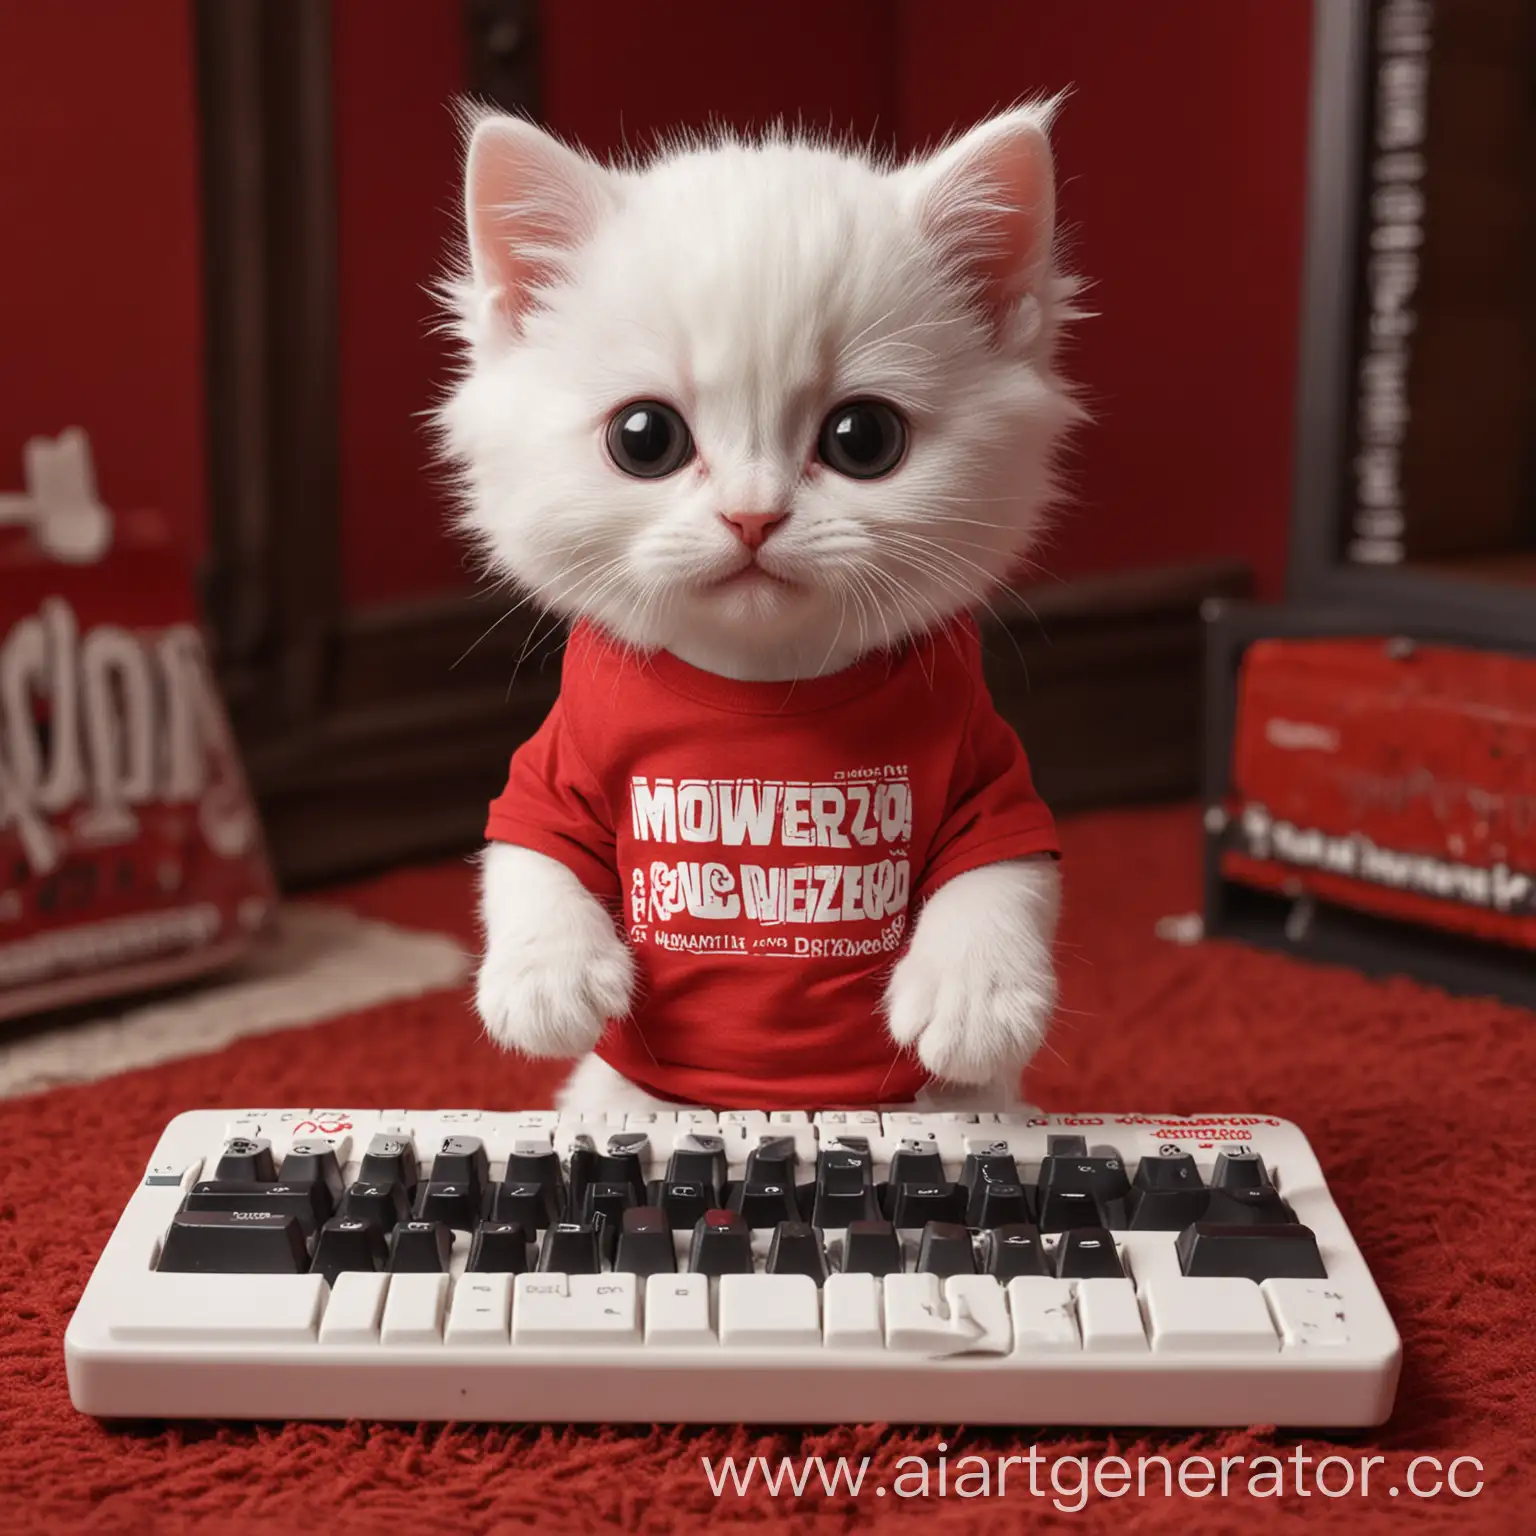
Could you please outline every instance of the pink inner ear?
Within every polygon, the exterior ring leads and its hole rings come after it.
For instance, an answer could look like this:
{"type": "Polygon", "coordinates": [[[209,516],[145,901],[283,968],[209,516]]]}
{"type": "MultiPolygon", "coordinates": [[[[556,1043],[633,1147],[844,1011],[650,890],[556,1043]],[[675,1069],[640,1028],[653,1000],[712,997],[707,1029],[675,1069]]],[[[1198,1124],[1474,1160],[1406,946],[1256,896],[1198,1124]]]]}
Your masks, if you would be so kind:
{"type": "Polygon", "coordinates": [[[1000,322],[1038,283],[1048,268],[1054,229],[1054,195],[1051,153],[1045,136],[1032,121],[985,125],[939,157],[923,202],[923,221],[933,236],[948,247],[958,268],[980,284],[985,307],[1000,322]]]}
{"type": "Polygon", "coordinates": [[[604,171],[522,121],[504,120],[483,124],[471,146],[467,175],[467,223],[476,277],[493,291],[497,310],[516,328],[533,304],[537,289],[557,277],[565,256],[592,232],[603,196],[604,171]]]}

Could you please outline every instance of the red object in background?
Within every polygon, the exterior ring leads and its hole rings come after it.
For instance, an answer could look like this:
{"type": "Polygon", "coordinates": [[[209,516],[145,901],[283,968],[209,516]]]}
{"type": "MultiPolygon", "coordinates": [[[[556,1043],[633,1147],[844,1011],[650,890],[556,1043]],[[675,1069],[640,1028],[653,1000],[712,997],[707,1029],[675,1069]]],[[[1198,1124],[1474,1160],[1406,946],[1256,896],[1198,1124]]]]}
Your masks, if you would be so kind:
{"type": "Polygon", "coordinates": [[[1536,658],[1380,639],[1259,640],[1245,652],[1239,680],[1233,775],[1222,872],[1230,879],[1271,890],[1304,893],[1362,910],[1536,950],[1536,658]]]}
{"type": "Polygon", "coordinates": [[[257,816],[195,621],[191,581],[157,518],[118,516],[113,547],[99,562],[75,565],[48,560],[23,529],[0,529],[0,1012],[0,1019],[185,979],[227,962],[242,952],[273,909],[274,893],[257,816]]]}

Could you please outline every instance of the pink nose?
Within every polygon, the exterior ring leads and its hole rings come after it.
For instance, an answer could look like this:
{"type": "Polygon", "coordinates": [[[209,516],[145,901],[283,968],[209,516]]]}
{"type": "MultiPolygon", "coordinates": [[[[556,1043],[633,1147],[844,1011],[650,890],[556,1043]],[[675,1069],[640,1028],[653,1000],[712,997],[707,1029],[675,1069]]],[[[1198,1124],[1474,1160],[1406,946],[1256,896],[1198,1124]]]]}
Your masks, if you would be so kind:
{"type": "Polygon", "coordinates": [[[748,549],[754,550],[760,547],[773,531],[788,520],[789,513],[760,513],[734,512],[721,515],[721,519],[748,549]]]}

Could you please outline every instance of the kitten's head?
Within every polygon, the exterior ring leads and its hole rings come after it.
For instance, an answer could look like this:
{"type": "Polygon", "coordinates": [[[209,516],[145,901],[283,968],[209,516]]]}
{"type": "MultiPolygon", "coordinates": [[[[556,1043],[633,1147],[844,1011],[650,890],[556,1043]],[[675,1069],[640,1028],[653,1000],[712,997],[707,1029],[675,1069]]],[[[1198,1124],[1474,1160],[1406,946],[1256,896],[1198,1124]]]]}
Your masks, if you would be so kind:
{"type": "Polygon", "coordinates": [[[463,470],[464,520],[496,571],[532,591],[541,602],[645,649],[666,648],[707,669],[745,678],[822,673],[964,610],[1016,565],[1039,530],[1055,445],[1078,412],[1052,361],[1072,286],[1054,266],[1054,195],[1047,107],[1025,107],[993,119],[930,157],[894,168],[818,143],[776,138],[677,145],[645,164],[607,170],[516,118],[480,119],[469,144],[466,198],[471,267],[452,292],[466,365],[440,415],[448,450],[463,470]]]}

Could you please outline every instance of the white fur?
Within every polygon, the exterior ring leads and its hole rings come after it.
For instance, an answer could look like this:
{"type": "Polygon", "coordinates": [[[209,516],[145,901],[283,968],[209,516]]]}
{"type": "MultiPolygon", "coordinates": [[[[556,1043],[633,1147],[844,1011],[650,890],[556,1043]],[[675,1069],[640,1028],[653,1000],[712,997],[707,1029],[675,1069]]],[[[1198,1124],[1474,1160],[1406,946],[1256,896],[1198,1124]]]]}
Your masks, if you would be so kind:
{"type": "MultiPolygon", "coordinates": [[[[470,270],[450,288],[466,365],[440,415],[446,449],[462,470],[463,520],[493,570],[560,615],[585,617],[640,649],[667,649],[700,668],[745,680],[813,676],[842,669],[868,651],[923,631],[984,599],[1036,539],[1050,494],[1053,451],[1079,412],[1053,361],[1074,284],[1056,271],[1047,107],[1006,113],[927,159],[895,168],[825,145],[781,137],[677,145],[647,165],[605,170],[518,121],[492,117],[477,125],[469,155],[470,270]],[[907,458],[887,479],[846,480],[813,461],[818,426],[833,404],[872,395],[896,405],[911,425],[907,458]],[[688,422],[700,452],[695,463],[662,481],[625,478],[606,460],[603,431],[617,407],[643,397],[672,403],[688,422]],[[743,554],[721,514],[746,511],[789,515],[756,557],[779,582],[716,587],[743,554]]],[[[1040,1042],[1052,996],[1055,869],[1035,863],[983,869],[950,882],[921,913],[886,1000],[891,1032],[944,1078],[974,1084],[1014,1072],[1040,1042]]],[[[493,1037],[533,1055],[590,1050],[606,1018],[627,1008],[634,968],[608,917],[565,869],[528,851],[492,847],[486,856],[483,907],[487,946],[477,1001],[493,1037]]]]}

